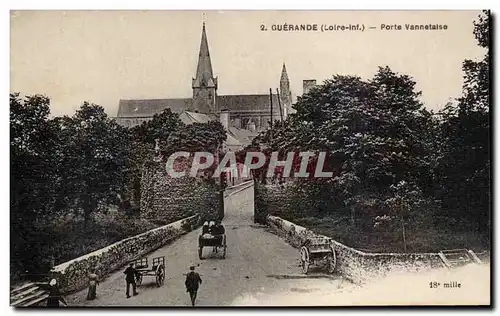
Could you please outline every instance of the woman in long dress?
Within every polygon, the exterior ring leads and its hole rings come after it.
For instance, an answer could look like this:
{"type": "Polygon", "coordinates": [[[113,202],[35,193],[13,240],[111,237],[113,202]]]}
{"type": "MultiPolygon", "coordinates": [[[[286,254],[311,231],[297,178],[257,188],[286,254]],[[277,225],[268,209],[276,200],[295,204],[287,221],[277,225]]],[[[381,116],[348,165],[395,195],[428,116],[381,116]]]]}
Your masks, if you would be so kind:
{"type": "Polygon", "coordinates": [[[94,300],[96,297],[96,293],[97,285],[99,284],[98,280],[98,276],[94,273],[93,272],[89,274],[89,288],[87,298],[87,300],[94,300]]]}
{"type": "Polygon", "coordinates": [[[59,307],[61,301],[64,305],[68,306],[66,302],[62,296],[60,291],[57,285],[57,281],[56,279],[52,279],[49,284],[50,285],[49,290],[49,296],[47,299],[47,307],[59,307]]]}

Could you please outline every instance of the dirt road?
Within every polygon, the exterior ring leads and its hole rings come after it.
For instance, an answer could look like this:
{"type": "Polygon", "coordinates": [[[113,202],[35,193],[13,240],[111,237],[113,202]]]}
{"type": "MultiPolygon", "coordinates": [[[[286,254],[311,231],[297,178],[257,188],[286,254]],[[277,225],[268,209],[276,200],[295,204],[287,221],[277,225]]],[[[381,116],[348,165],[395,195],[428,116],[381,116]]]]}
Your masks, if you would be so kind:
{"type": "MultiPolygon", "coordinates": [[[[85,301],[87,291],[82,291],[67,297],[68,303],[74,306],[190,306],[190,301],[184,287],[185,273],[187,273],[190,265],[195,265],[203,280],[198,295],[197,305],[206,306],[250,305],[259,304],[254,301],[278,294],[283,295],[289,292],[295,294],[321,290],[322,286],[341,287],[342,281],[333,279],[303,279],[298,265],[298,251],[264,228],[253,224],[253,187],[241,190],[242,186],[226,191],[224,224],[226,231],[228,245],[226,259],[221,259],[219,254],[213,254],[211,249],[204,249],[204,260],[199,260],[197,250],[199,230],[191,232],[172,243],[148,255],[149,259],[158,256],[166,256],[166,275],[165,284],[159,288],[155,285],[153,277],[145,277],[142,285],[137,288],[140,295],[127,299],[125,293],[125,279],[122,271],[115,272],[102,281],[98,289],[98,298],[93,301],[85,301]]],[[[278,304],[294,305],[290,302],[278,304]]],[[[271,301],[265,305],[274,305],[271,301]]]]}

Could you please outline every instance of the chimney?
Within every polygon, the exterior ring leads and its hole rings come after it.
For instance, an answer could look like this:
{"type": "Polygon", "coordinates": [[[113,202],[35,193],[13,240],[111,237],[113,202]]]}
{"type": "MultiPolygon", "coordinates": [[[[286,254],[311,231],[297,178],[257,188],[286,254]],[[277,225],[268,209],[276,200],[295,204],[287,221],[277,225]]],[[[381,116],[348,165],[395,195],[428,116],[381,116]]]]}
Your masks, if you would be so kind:
{"type": "Polygon", "coordinates": [[[220,113],[220,121],[222,125],[223,125],[226,130],[229,130],[229,111],[226,109],[222,109],[220,113]]]}
{"type": "Polygon", "coordinates": [[[316,87],[316,80],[312,79],[310,80],[303,80],[303,94],[307,94],[315,85],[316,87]]]}

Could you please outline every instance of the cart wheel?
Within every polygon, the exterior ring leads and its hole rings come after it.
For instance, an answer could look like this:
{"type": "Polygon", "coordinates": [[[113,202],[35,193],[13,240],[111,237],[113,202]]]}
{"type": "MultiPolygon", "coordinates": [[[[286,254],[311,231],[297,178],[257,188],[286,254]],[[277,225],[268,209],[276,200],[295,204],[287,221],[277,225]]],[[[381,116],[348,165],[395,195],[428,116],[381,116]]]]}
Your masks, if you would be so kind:
{"type": "Polygon", "coordinates": [[[330,246],[331,251],[331,255],[329,256],[328,263],[328,272],[331,274],[333,274],[335,270],[336,264],[336,257],[335,250],[333,245],[330,246]]]}
{"type": "Polygon", "coordinates": [[[302,247],[300,251],[300,255],[302,271],[305,274],[309,273],[308,272],[309,267],[310,263],[310,258],[309,251],[306,247],[302,247]]]}
{"type": "Polygon", "coordinates": [[[143,278],[142,273],[140,276],[139,274],[136,278],[136,283],[137,285],[141,285],[142,284],[142,280],[143,278]]]}
{"type": "Polygon", "coordinates": [[[203,260],[202,253],[203,255],[203,250],[202,252],[203,247],[201,246],[200,245],[198,252],[200,261],[201,260],[203,260]]]}
{"type": "Polygon", "coordinates": [[[163,266],[159,266],[159,267],[156,274],[156,283],[158,287],[161,287],[164,283],[165,275],[163,266]]]}

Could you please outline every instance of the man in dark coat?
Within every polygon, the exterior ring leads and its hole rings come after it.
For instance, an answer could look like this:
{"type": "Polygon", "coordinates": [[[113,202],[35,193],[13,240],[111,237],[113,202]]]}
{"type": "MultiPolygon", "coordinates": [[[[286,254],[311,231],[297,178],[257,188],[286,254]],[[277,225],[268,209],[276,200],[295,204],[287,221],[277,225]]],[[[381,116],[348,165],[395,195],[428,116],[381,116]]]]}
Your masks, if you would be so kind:
{"type": "Polygon", "coordinates": [[[126,276],[126,285],[127,283],[126,290],[126,294],[127,298],[131,298],[130,297],[129,293],[130,287],[131,284],[133,288],[133,295],[135,296],[139,294],[136,290],[136,275],[138,274],[137,270],[133,267],[134,263],[130,263],[129,267],[123,272],[126,276]]]}
{"type": "Polygon", "coordinates": [[[218,220],[212,228],[212,233],[217,239],[219,243],[222,243],[223,236],[225,233],[225,229],[220,220],[218,220]]]}
{"type": "Polygon", "coordinates": [[[185,285],[186,287],[186,293],[187,291],[190,295],[192,306],[194,306],[197,295],[197,293],[199,286],[202,282],[200,275],[194,271],[196,267],[192,266],[190,268],[191,271],[186,275],[185,285]]]}
{"type": "Polygon", "coordinates": [[[213,235],[224,235],[225,233],[225,229],[220,220],[218,220],[213,227],[212,230],[213,235]]]}

